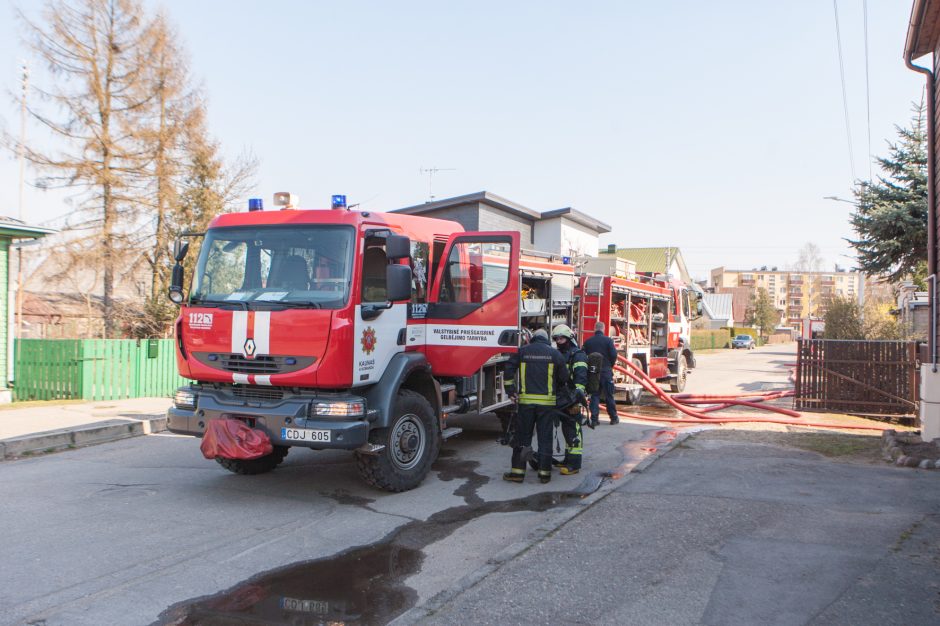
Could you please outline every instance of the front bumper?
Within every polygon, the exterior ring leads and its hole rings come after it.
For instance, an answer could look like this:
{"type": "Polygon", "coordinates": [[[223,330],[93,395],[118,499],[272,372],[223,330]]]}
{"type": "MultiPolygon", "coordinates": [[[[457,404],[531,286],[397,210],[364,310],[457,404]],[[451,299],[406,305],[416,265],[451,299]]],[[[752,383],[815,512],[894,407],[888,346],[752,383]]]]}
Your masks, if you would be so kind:
{"type": "MultiPolygon", "coordinates": [[[[308,417],[310,405],[314,398],[287,394],[283,400],[249,401],[236,399],[225,391],[199,389],[196,408],[191,410],[171,406],[167,414],[167,429],[172,433],[202,437],[210,420],[219,418],[244,420],[250,427],[263,431],[268,435],[274,445],[307,447],[314,449],[357,449],[367,443],[370,425],[366,415],[351,417],[308,417]],[[305,442],[281,438],[283,428],[330,430],[330,442],[305,442]]],[[[330,399],[345,400],[362,400],[351,396],[329,395],[330,399]]]]}

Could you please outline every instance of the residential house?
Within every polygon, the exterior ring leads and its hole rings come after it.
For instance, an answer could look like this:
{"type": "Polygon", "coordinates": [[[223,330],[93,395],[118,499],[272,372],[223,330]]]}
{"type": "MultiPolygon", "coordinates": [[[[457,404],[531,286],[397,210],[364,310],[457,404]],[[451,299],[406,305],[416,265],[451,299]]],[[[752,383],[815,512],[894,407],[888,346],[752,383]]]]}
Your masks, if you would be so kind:
{"type": "Polygon", "coordinates": [[[735,326],[734,303],[733,295],[729,293],[716,294],[712,293],[707,293],[702,296],[703,314],[703,319],[705,328],[712,329],[717,329],[735,326]]]}
{"type": "Polygon", "coordinates": [[[392,212],[456,221],[469,231],[515,231],[520,233],[522,248],[565,257],[575,257],[592,256],[597,249],[600,235],[612,231],[610,226],[582,212],[571,207],[540,212],[486,191],[479,192],[398,209],[392,212]]]}
{"type": "Polygon", "coordinates": [[[610,255],[614,255],[633,261],[637,272],[646,273],[656,273],[670,275],[686,284],[692,284],[692,278],[685,263],[682,253],[678,247],[617,248],[615,244],[610,244],[607,249],[600,251],[600,258],[610,255]]]}

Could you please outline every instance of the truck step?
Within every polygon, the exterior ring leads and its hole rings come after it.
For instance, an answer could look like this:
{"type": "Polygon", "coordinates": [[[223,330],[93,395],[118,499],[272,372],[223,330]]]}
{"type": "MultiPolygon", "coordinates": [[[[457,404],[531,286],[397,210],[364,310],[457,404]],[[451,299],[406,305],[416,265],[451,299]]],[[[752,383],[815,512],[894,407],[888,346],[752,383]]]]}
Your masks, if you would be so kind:
{"type": "Polygon", "coordinates": [[[456,385],[452,383],[445,383],[440,385],[440,390],[442,394],[443,394],[456,390],[456,385]]]}
{"type": "Polygon", "coordinates": [[[446,405],[442,407],[441,411],[445,416],[455,412],[461,409],[461,405],[457,404],[451,405],[446,405]]]}
{"type": "Polygon", "coordinates": [[[443,430],[442,435],[442,439],[446,440],[461,433],[463,429],[456,427],[448,427],[443,430]]]}

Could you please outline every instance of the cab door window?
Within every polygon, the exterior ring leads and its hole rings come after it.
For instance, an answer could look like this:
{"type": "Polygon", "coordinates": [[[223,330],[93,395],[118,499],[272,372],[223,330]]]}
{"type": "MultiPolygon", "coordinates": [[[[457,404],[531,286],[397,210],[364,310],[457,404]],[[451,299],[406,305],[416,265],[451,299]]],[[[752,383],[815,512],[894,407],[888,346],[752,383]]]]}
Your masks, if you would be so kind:
{"type": "Polygon", "coordinates": [[[362,269],[361,302],[366,303],[387,302],[386,275],[386,270],[388,262],[385,246],[385,241],[384,237],[370,236],[365,238],[365,246],[362,259],[362,269]]]}
{"type": "Polygon", "coordinates": [[[510,243],[486,243],[474,241],[456,241],[453,246],[446,261],[440,284],[438,298],[438,303],[467,304],[482,304],[502,293],[508,284],[509,275],[508,266],[510,243]]]}

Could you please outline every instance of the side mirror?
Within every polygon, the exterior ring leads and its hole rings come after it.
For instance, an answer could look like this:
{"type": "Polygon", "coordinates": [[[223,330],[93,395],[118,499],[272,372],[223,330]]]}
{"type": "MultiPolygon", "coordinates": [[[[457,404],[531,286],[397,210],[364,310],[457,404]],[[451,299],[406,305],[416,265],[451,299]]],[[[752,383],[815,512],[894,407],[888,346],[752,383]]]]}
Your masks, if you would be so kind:
{"type": "Polygon", "coordinates": [[[183,261],[187,254],[189,249],[189,242],[184,242],[178,238],[174,243],[173,252],[173,257],[178,263],[183,261]]]}
{"type": "MultiPolygon", "coordinates": [[[[410,299],[412,288],[412,271],[408,266],[394,264],[387,266],[386,275],[387,297],[390,302],[393,302],[410,299]]],[[[402,237],[407,243],[408,237],[402,237]]]]}
{"type": "Polygon", "coordinates": [[[396,261],[409,258],[411,254],[411,247],[410,238],[406,236],[391,234],[386,237],[386,252],[387,258],[391,261],[396,261]]]}
{"type": "MultiPolygon", "coordinates": [[[[184,269],[178,259],[172,270],[171,283],[168,289],[168,298],[174,303],[180,305],[184,299],[183,287],[184,275],[184,269]]],[[[188,242],[184,247],[188,249],[188,242]]],[[[185,254],[185,248],[182,253],[185,254]]]]}

